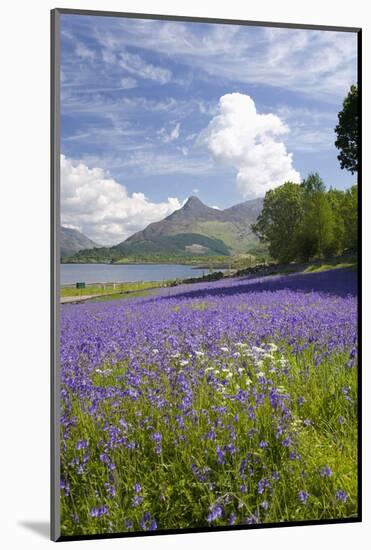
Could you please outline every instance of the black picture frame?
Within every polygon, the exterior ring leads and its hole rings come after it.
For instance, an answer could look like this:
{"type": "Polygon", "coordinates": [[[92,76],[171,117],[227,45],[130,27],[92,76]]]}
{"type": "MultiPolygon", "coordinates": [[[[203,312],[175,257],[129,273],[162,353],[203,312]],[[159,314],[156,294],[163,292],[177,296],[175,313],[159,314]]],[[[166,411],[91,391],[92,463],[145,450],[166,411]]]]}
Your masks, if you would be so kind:
{"type": "Polygon", "coordinates": [[[362,521],[362,342],[362,166],[362,29],[358,27],[351,27],[239,20],[208,17],[193,17],[156,14],[57,8],[51,11],[51,134],[50,138],[51,180],[50,238],[51,244],[50,259],[51,275],[51,312],[50,316],[51,324],[51,368],[50,372],[51,386],[50,430],[51,452],[50,507],[51,539],[58,542],[65,541],[119,538],[209,532],[275,528],[312,525],[356,523],[362,521]],[[61,535],[59,495],[60,489],[60,436],[59,432],[60,414],[59,349],[59,322],[60,308],[59,301],[60,279],[59,273],[60,251],[59,233],[60,225],[60,73],[60,18],[62,14],[86,16],[109,17],[171,21],[210,23],[218,24],[332,31],[338,31],[357,34],[357,55],[359,134],[358,161],[359,168],[358,177],[358,227],[359,245],[357,274],[358,282],[358,328],[359,350],[358,390],[358,517],[318,520],[294,521],[278,523],[197,528],[98,534],[90,535],[61,535]]]}

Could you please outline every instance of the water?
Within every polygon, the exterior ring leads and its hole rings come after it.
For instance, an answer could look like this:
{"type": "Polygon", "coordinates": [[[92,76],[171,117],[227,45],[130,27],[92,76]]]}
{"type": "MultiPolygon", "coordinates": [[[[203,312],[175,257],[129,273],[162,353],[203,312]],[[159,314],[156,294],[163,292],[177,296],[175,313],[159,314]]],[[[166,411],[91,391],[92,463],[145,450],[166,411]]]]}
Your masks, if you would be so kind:
{"type": "MultiPolygon", "coordinates": [[[[110,282],[114,283],[138,281],[159,281],[180,278],[200,277],[209,273],[209,269],[195,268],[188,265],[162,264],[143,264],[121,265],[99,264],[61,264],[60,269],[60,280],[61,285],[70,284],[75,284],[76,282],[95,283],[106,283],[110,282]]],[[[213,271],[224,271],[215,268],[213,271]]]]}

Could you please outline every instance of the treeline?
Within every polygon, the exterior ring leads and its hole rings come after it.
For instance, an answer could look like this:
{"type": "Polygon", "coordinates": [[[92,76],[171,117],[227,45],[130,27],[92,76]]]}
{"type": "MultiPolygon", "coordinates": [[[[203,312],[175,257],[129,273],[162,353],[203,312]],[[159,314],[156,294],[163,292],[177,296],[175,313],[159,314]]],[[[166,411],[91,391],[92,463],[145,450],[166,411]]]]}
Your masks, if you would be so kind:
{"type": "Polygon", "coordinates": [[[205,266],[205,269],[223,266],[228,267],[229,263],[233,263],[235,259],[228,256],[216,255],[211,256],[199,254],[195,255],[184,253],[166,253],[159,254],[151,253],[134,254],[125,256],[117,254],[113,254],[111,249],[107,248],[94,248],[96,249],[85,250],[78,252],[72,256],[61,257],[61,263],[99,263],[110,264],[163,263],[163,264],[170,263],[184,264],[198,266],[201,264],[205,266]]]}
{"type": "Polygon", "coordinates": [[[356,252],[358,244],[358,193],[356,184],[346,191],[331,188],[327,191],[321,177],[316,173],[312,173],[300,184],[286,182],[281,186],[267,192],[264,199],[263,209],[252,229],[262,242],[267,244],[271,257],[281,263],[293,261],[307,261],[317,258],[322,258],[349,252],[356,252]]]}

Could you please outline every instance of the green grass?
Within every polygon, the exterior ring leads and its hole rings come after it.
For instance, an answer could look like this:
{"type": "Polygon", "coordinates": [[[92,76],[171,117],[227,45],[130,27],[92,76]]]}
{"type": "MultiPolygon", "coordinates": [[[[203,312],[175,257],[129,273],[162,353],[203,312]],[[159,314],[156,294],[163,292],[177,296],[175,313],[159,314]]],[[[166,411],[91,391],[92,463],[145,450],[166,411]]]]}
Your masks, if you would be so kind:
{"type": "Polygon", "coordinates": [[[147,289],[158,288],[168,286],[168,282],[157,282],[146,281],[142,282],[114,283],[105,283],[93,285],[88,285],[83,289],[78,289],[73,286],[65,286],[61,287],[60,297],[74,297],[92,295],[115,295],[120,293],[137,292],[147,289]]]}
{"type": "Polygon", "coordinates": [[[99,302],[115,300],[128,300],[140,297],[155,295],[156,293],[156,289],[146,290],[132,291],[125,293],[121,293],[109,294],[102,296],[97,296],[96,298],[92,298],[92,302],[99,302]]]}
{"type": "Polygon", "coordinates": [[[304,271],[304,273],[310,273],[321,272],[326,271],[331,269],[350,268],[356,268],[357,266],[357,262],[343,262],[339,263],[330,264],[332,263],[326,263],[319,265],[316,264],[308,266],[304,271]]]}

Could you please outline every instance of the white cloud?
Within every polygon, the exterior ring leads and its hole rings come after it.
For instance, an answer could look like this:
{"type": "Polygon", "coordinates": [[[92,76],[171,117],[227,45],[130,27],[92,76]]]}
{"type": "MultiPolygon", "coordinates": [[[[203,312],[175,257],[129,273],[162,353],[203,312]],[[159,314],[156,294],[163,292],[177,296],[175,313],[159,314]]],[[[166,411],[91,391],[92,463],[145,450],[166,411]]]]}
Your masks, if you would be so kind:
{"type": "Polygon", "coordinates": [[[164,127],[163,127],[157,132],[160,136],[163,142],[165,143],[169,143],[179,138],[180,132],[180,123],[177,123],[173,129],[168,133],[164,127]]]}
{"type": "Polygon", "coordinates": [[[190,134],[189,134],[185,137],[185,141],[190,141],[195,139],[198,135],[197,133],[192,133],[190,134]]]}
{"type": "Polygon", "coordinates": [[[144,228],[150,223],[160,220],[183,206],[177,198],[169,197],[166,202],[156,203],[151,202],[144,194],[139,192],[129,195],[126,188],[113,179],[101,168],[90,168],[82,162],[75,162],[61,154],[61,219],[62,225],[77,228],[89,237],[100,244],[117,244],[135,232],[144,228]]]}
{"type": "Polygon", "coordinates": [[[188,148],[183,146],[181,147],[178,148],[178,149],[182,154],[184,157],[188,156],[188,148]]]}
{"type": "Polygon", "coordinates": [[[200,176],[211,173],[215,168],[212,159],[204,158],[204,155],[198,155],[184,157],[180,151],[175,151],[168,154],[147,148],[135,147],[130,148],[124,148],[125,154],[122,154],[123,149],[121,148],[121,154],[108,152],[105,154],[83,154],[80,158],[81,162],[89,166],[99,167],[105,171],[115,173],[120,180],[125,177],[136,178],[140,175],[148,176],[152,177],[185,174],[195,176],[200,176]]]}
{"type": "MultiPolygon", "coordinates": [[[[197,70],[212,78],[224,79],[247,84],[258,84],[284,88],[337,104],[345,95],[349,87],[356,79],[357,37],[355,33],[349,33],[332,31],[221,25],[198,26],[191,23],[160,21],[120,20],[104,34],[100,33],[98,39],[102,48],[110,48],[118,53],[123,48],[140,45],[142,49],[167,55],[171,52],[172,57],[189,67],[192,71],[197,70]]],[[[200,111],[204,110],[204,104],[199,104],[200,111]]]]}
{"type": "Polygon", "coordinates": [[[120,67],[133,74],[139,77],[155,81],[161,84],[165,84],[171,80],[171,71],[165,68],[162,68],[146,62],[139,55],[130,53],[126,51],[120,54],[120,59],[119,63],[120,67]]]}
{"type": "Polygon", "coordinates": [[[177,123],[172,131],[171,130],[170,136],[170,140],[172,141],[179,138],[180,132],[180,123],[177,123]]]}
{"type": "Polygon", "coordinates": [[[296,107],[285,105],[281,105],[275,109],[277,113],[283,121],[289,125],[290,129],[290,133],[286,142],[287,146],[294,151],[300,151],[321,154],[327,154],[334,149],[334,143],[335,139],[334,128],[338,120],[337,114],[338,108],[329,108],[325,111],[311,108],[296,107]]]}
{"type": "Polygon", "coordinates": [[[248,95],[237,93],[231,93],[221,97],[219,101],[219,112],[211,121],[201,136],[201,140],[206,144],[214,159],[219,162],[234,167],[237,171],[236,183],[239,190],[244,197],[263,196],[267,190],[278,186],[289,180],[295,182],[300,182],[300,175],[294,168],[292,164],[292,154],[288,153],[283,142],[278,139],[290,130],[278,116],[270,113],[266,114],[257,113],[254,101],[248,95]]]}
{"type": "Polygon", "coordinates": [[[77,42],[75,49],[75,51],[76,55],[84,60],[89,60],[91,61],[95,59],[95,52],[90,49],[84,44],[81,42],[77,42]]]}
{"type": "Polygon", "coordinates": [[[137,86],[137,82],[134,78],[130,77],[125,77],[127,78],[122,78],[120,82],[122,88],[127,89],[131,89],[136,87],[137,86]]]}

